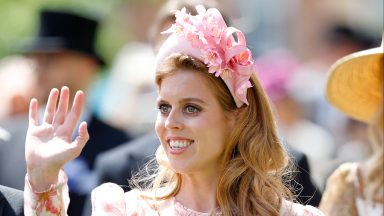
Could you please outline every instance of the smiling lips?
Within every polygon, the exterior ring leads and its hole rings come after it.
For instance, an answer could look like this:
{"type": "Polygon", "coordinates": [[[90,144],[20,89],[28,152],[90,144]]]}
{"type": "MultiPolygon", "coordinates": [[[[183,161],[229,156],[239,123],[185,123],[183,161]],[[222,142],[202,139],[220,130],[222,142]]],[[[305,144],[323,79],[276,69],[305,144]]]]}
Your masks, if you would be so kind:
{"type": "Polygon", "coordinates": [[[169,152],[172,154],[181,154],[195,141],[191,140],[184,139],[182,140],[179,139],[175,140],[169,140],[168,142],[169,148],[170,146],[169,152]]]}

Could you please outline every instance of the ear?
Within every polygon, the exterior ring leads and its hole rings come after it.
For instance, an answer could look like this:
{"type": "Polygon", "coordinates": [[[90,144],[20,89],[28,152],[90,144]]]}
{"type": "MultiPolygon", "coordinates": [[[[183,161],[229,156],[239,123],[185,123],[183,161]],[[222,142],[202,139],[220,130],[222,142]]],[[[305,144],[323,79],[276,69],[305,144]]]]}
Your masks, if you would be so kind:
{"type": "Polygon", "coordinates": [[[20,94],[16,94],[11,97],[11,116],[25,113],[28,113],[28,103],[29,103],[27,98],[20,94]]]}

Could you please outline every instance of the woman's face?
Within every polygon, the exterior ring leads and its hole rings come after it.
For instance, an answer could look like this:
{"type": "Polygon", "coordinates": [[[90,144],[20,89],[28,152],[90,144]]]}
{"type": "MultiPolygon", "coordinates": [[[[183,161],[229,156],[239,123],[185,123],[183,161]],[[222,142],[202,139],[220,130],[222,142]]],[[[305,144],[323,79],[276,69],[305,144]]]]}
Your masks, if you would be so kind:
{"type": "Polygon", "coordinates": [[[158,107],[158,112],[156,124],[156,132],[172,167],[177,173],[192,173],[201,171],[216,172],[218,171],[220,161],[231,126],[234,119],[228,113],[225,115],[224,111],[220,106],[212,91],[208,86],[208,82],[204,78],[202,74],[186,70],[188,71],[180,71],[170,76],[164,78],[159,88],[158,107]]]}

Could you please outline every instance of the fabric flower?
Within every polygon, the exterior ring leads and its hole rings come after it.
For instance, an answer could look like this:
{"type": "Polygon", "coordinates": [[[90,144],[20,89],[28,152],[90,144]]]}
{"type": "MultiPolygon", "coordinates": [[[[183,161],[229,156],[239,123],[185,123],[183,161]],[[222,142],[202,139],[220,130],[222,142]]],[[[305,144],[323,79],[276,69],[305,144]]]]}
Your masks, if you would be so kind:
{"type": "Polygon", "coordinates": [[[235,28],[227,26],[223,18],[218,10],[214,8],[206,9],[201,5],[196,6],[197,15],[193,16],[187,13],[185,8],[175,12],[176,19],[175,23],[167,30],[162,33],[171,33],[179,37],[168,37],[172,40],[179,40],[177,41],[166,41],[163,46],[159,51],[157,63],[169,55],[175,52],[179,52],[196,57],[203,61],[209,69],[208,71],[218,77],[219,76],[223,79],[231,93],[238,107],[241,107],[244,103],[248,105],[246,96],[248,88],[252,87],[250,80],[251,75],[255,71],[251,52],[246,46],[245,38],[242,32],[235,28]],[[233,36],[235,33],[237,40],[233,36]],[[185,39],[177,38],[180,37],[185,39]]]}

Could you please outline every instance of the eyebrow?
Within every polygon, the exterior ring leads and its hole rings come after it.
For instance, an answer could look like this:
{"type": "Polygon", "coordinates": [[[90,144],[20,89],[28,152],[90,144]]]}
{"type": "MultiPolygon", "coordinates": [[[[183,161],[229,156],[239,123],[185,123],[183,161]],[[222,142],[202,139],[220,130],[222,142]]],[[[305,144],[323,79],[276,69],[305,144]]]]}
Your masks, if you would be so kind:
{"type": "Polygon", "coordinates": [[[180,101],[184,103],[189,102],[195,102],[200,103],[206,105],[204,104],[208,104],[206,102],[200,99],[196,98],[185,98],[180,101]]]}
{"type": "MultiPolygon", "coordinates": [[[[199,103],[204,105],[208,104],[206,102],[200,99],[196,98],[185,98],[181,100],[180,103],[185,103],[192,102],[199,103]]],[[[163,99],[159,98],[158,97],[157,103],[167,103],[167,101],[163,99]]]]}

